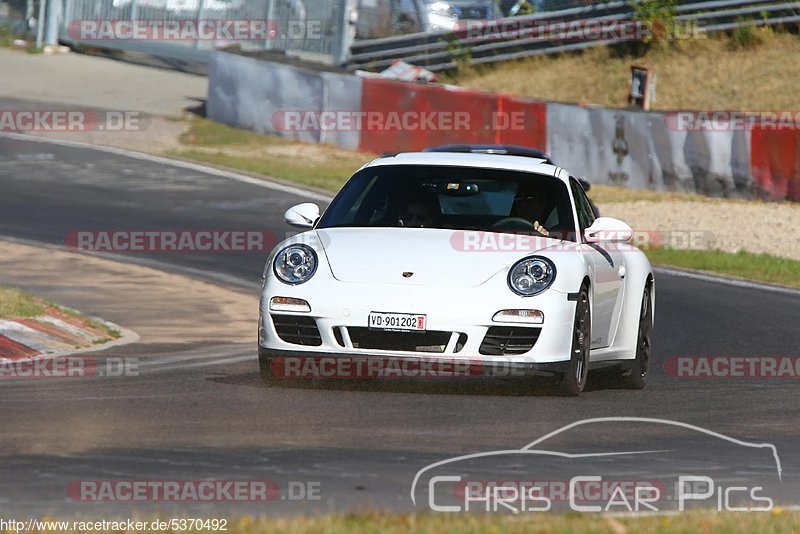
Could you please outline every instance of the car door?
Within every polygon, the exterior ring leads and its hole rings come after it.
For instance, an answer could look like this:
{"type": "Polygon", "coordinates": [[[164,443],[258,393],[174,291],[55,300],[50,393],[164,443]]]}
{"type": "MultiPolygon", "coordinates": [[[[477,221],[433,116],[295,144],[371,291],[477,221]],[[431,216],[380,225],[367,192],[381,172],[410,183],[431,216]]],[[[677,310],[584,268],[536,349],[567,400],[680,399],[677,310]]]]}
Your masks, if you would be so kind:
{"type": "Polygon", "coordinates": [[[592,291],[592,334],[591,349],[607,347],[611,344],[618,321],[618,307],[620,303],[621,281],[624,274],[624,267],[622,255],[616,246],[612,243],[585,243],[584,231],[594,222],[596,216],[582,186],[574,178],[570,177],[570,185],[575,203],[578,218],[580,238],[582,243],[582,249],[590,258],[590,266],[593,270],[592,291]]]}

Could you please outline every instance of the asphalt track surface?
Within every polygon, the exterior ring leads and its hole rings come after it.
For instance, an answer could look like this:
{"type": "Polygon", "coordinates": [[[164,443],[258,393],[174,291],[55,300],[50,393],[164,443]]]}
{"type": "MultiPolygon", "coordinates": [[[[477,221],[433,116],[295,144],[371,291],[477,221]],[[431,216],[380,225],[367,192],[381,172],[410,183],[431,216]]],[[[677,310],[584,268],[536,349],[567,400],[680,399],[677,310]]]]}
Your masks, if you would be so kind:
{"type": "MultiPolygon", "coordinates": [[[[657,418],[683,422],[749,442],[773,444],[780,456],[783,477],[772,496],[785,505],[800,501],[800,406],[797,379],[691,379],[670,377],[662,368],[670,356],[800,356],[800,294],[687,278],[658,271],[654,362],[649,386],[643,391],[614,390],[594,380],[581,398],[560,398],[546,388],[530,390],[500,381],[468,381],[443,384],[382,382],[359,385],[318,384],[265,387],[259,379],[255,345],[199,343],[186,346],[136,344],[106,350],[108,356],[138,357],[141,362],[140,376],[77,381],[3,381],[0,389],[0,512],[19,518],[43,514],[99,518],[140,514],[194,517],[227,517],[239,514],[304,514],[368,507],[405,511],[416,509],[408,496],[415,474],[430,463],[458,455],[519,448],[560,427],[583,419],[617,416],[657,418]],[[285,498],[289,482],[312,482],[320,485],[320,500],[277,499],[270,503],[84,503],[67,498],[69,481],[86,480],[125,480],[266,479],[276,481],[285,498]],[[80,453],[64,453],[58,445],[80,433],[87,443],[80,453]],[[36,444],[34,455],[25,444],[36,444]]],[[[243,182],[204,171],[95,150],[0,136],[0,235],[59,246],[69,231],[96,229],[263,229],[282,237],[287,231],[281,216],[289,205],[308,200],[302,195],[243,182]]],[[[575,451],[669,450],[677,457],[621,465],[605,464],[609,473],[629,479],[654,475],[656,464],[665,474],[691,470],[688,462],[701,461],[719,480],[740,481],[752,474],[747,448],[706,442],[708,437],[666,425],[641,425],[609,420],[562,436],[558,446],[575,451]]],[[[162,268],[250,288],[255,294],[266,253],[170,253],[118,256],[121,261],[148,259],[162,268]]],[[[536,476],[553,480],[567,476],[562,463],[542,462],[536,476]]],[[[124,326],[128,311],[121,302],[117,314],[106,318],[124,326]]],[[[513,477],[516,467],[506,465],[502,476],[513,477]]],[[[487,468],[484,479],[501,477],[487,468]]],[[[771,467],[763,462],[757,467],[768,473],[771,467]]]]}

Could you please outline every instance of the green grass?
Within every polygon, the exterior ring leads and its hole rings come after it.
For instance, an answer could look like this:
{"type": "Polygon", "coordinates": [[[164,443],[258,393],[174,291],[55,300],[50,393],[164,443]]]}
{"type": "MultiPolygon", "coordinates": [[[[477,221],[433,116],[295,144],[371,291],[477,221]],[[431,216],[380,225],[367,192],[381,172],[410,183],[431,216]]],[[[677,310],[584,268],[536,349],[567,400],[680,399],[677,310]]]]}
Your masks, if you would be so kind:
{"type": "Polygon", "coordinates": [[[449,82],[471,88],[533,97],[551,101],[594,104],[622,108],[627,106],[627,84],[632,64],[644,65],[657,75],[656,100],[652,104],[652,110],[696,109],[703,110],[794,110],[797,105],[796,92],[786,90],[785,80],[796,80],[800,74],[800,62],[787,62],[785,58],[800,55],[800,36],[796,33],[773,32],[767,28],[748,27],[733,36],[713,33],[704,39],[690,39],[675,41],[666,47],[651,47],[641,56],[628,54],[616,47],[597,47],[580,52],[540,56],[486,66],[477,66],[466,72],[445,78],[449,82]]]}
{"type": "Polygon", "coordinates": [[[10,24],[6,23],[0,23],[0,47],[10,47],[16,37],[13,32],[10,24]]]}
{"type": "MultiPolygon", "coordinates": [[[[329,515],[313,518],[265,518],[255,519],[248,517],[228,522],[227,529],[228,534],[284,533],[291,534],[361,534],[374,533],[389,534],[413,532],[436,534],[552,533],[575,534],[633,532],[646,534],[653,533],[737,533],[741,532],[764,533],[794,533],[800,529],[800,513],[785,512],[777,508],[770,513],[714,513],[702,512],[668,516],[626,517],[612,517],[589,514],[566,514],[532,513],[519,516],[495,514],[438,514],[402,515],[383,513],[365,513],[345,515],[329,515]]],[[[169,532],[154,530],[149,532],[169,532]]]]}
{"type": "Polygon", "coordinates": [[[358,167],[341,167],[339,172],[330,168],[319,168],[301,165],[280,158],[264,157],[260,158],[252,157],[229,155],[222,152],[205,152],[190,150],[174,153],[173,155],[226,168],[234,169],[251,173],[270,176],[281,180],[334,192],[340,188],[358,167]]]}
{"type": "Polygon", "coordinates": [[[182,136],[181,142],[187,145],[195,146],[202,146],[243,145],[254,143],[261,144],[290,144],[288,140],[275,136],[267,136],[246,130],[225,125],[208,119],[194,117],[190,119],[191,124],[190,129],[182,136]]]}
{"type": "Polygon", "coordinates": [[[86,317],[76,310],[44,300],[36,296],[16,288],[4,286],[0,286],[0,319],[21,318],[35,317],[45,314],[48,307],[57,309],[83,322],[92,328],[106,334],[108,338],[94,340],[92,344],[101,344],[121,337],[121,332],[107,325],[101,321],[86,317]]]}
{"type": "Polygon", "coordinates": [[[674,267],[707,272],[739,278],[759,281],[786,286],[800,288],[800,261],[772,256],[767,254],[757,254],[741,251],[737,253],[728,253],[719,251],[662,249],[646,250],[647,255],[653,265],[674,267]]]}
{"type": "Polygon", "coordinates": [[[18,289],[4,286],[0,286],[0,319],[5,319],[13,317],[31,317],[39,315],[45,310],[42,301],[33,295],[18,289]]]}
{"type": "Polygon", "coordinates": [[[188,131],[180,137],[184,148],[169,152],[170,155],[255,174],[264,175],[299,184],[332,192],[336,192],[359,167],[376,156],[372,154],[350,151],[327,145],[314,145],[290,140],[274,135],[264,135],[223,125],[206,119],[191,118],[188,131]]]}

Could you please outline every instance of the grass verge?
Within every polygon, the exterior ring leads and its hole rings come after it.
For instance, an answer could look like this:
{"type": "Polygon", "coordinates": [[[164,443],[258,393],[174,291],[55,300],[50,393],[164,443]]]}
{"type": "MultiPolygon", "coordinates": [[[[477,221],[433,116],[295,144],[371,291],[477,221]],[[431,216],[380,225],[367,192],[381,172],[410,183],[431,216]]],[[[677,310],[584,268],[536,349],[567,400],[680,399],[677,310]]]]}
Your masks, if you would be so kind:
{"type": "Polygon", "coordinates": [[[180,138],[183,147],[169,152],[169,155],[252,173],[270,176],[283,180],[332,192],[336,192],[355,171],[376,155],[346,150],[327,145],[316,145],[290,140],[274,135],[264,135],[223,125],[207,119],[192,117],[187,131],[180,138]]]}
{"type": "MultiPolygon", "coordinates": [[[[640,533],[682,533],[711,532],[723,534],[744,532],[763,533],[794,533],[800,528],[800,514],[775,508],[771,512],[753,513],[715,513],[701,512],[667,516],[627,517],[612,517],[589,514],[530,514],[526,516],[461,514],[452,515],[438,514],[401,515],[384,513],[367,513],[344,515],[329,515],[313,518],[267,518],[255,519],[247,517],[229,522],[227,532],[231,534],[280,533],[342,534],[393,533],[419,532],[432,534],[499,533],[615,533],[635,532],[640,533]]],[[[69,532],[89,532],[80,530],[73,530],[69,532]]],[[[150,532],[171,532],[153,530],[150,532]]]]}
{"type": "Polygon", "coordinates": [[[44,305],[42,301],[33,295],[16,288],[0,286],[0,319],[7,319],[13,317],[32,317],[42,314],[44,310],[44,305]]]}
{"type": "Polygon", "coordinates": [[[68,315],[83,322],[88,326],[107,335],[108,337],[94,340],[92,344],[101,344],[121,337],[121,332],[107,325],[101,321],[84,316],[76,310],[47,301],[36,296],[16,288],[4,286],[0,286],[0,319],[25,318],[35,317],[47,313],[47,308],[55,308],[68,315]]]}
{"type": "Polygon", "coordinates": [[[787,62],[786,58],[800,56],[800,35],[753,27],[750,31],[756,38],[751,45],[741,46],[742,37],[717,35],[702,39],[690,39],[673,42],[671,46],[652,48],[642,56],[634,57],[612,47],[598,47],[581,52],[531,58],[484,67],[474,67],[447,81],[460,85],[477,89],[529,96],[551,101],[588,103],[621,108],[626,106],[627,86],[631,64],[644,65],[657,75],[656,99],[651,106],[653,110],[696,109],[705,110],[794,110],[798,103],[792,91],[786,91],[783,80],[800,78],[800,62],[787,62]]]}
{"type": "Polygon", "coordinates": [[[735,253],[728,253],[715,250],[691,250],[651,249],[646,251],[647,256],[654,266],[674,267],[724,275],[736,278],[760,281],[768,283],[791,287],[800,288],[800,261],[772,256],[767,254],[755,254],[742,251],[735,253]]]}

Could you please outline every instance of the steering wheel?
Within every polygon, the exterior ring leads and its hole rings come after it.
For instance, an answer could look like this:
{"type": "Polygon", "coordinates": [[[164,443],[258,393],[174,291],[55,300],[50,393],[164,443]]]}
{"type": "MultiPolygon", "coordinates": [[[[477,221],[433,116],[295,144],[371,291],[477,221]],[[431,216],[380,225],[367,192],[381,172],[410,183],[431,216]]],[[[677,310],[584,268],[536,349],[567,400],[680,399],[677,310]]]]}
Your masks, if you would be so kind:
{"type": "Polygon", "coordinates": [[[491,225],[491,229],[517,228],[521,228],[520,227],[533,229],[535,225],[526,219],[519,217],[507,217],[498,221],[491,225]]]}

